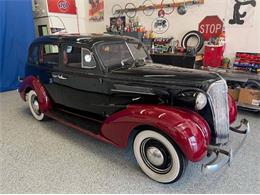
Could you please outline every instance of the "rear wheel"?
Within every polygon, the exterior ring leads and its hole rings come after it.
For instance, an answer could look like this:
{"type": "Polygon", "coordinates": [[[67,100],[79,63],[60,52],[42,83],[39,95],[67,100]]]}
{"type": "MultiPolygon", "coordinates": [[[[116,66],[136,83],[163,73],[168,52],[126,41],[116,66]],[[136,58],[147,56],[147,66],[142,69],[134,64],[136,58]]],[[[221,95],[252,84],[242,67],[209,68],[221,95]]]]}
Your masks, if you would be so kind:
{"type": "Polygon", "coordinates": [[[33,116],[36,120],[41,121],[45,119],[45,117],[44,113],[41,112],[40,109],[38,98],[36,92],[33,90],[31,90],[28,94],[28,102],[30,110],[33,116]]]}
{"type": "Polygon", "coordinates": [[[135,157],[142,171],[152,179],[158,182],[163,183],[172,183],[178,181],[183,174],[185,170],[186,163],[187,163],[185,158],[181,152],[175,144],[170,142],[165,136],[155,131],[149,130],[144,130],[137,134],[134,140],[133,147],[135,157]]]}

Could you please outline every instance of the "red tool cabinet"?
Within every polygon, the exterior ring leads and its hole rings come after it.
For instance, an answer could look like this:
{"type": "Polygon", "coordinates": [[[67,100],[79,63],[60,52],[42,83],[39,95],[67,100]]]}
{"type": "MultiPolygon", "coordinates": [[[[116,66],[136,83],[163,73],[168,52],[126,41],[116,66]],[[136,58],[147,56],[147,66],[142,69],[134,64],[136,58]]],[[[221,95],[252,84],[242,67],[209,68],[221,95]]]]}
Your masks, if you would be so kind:
{"type": "Polygon", "coordinates": [[[204,59],[203,64],[204,62],[204,66],[219,67],[222,65],[222,62],[224,50],[224,46],[212,45],[206,45],[205,48],[204,55],[204,59]]]}

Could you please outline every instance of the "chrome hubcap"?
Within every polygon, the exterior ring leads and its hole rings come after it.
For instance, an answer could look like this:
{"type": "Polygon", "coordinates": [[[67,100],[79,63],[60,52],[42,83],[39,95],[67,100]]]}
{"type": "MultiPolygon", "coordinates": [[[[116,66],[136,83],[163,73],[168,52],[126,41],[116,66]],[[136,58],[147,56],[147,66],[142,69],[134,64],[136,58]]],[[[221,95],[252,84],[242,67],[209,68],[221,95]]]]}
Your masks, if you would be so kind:
{"type": "Polygon", "coordinates": [[[156,166],[160,166],[162,165],[164,161],[164,157],[161,151],[157,148],[152,146],[153,147],[149,147],[147,150],[146,154],[148,159],[152,164],[156,166]]]}
{"type": "Polygon", "coordinates": [[[36,96],[33,96],[31,99],[31,104],[33,109],[35,113],[39,115],[40,114],[40,110],[38,101],[36,96]]]}
{"type": "Polygon", "coordinates": [[[147,138],[141,143],[140,150],[142,158],[145,164],[153,171],[160,174],[165,174],[169,172],[172,166],[172,160],[170,155],[166,147],[158,140],[151,138],[147,138]]]}

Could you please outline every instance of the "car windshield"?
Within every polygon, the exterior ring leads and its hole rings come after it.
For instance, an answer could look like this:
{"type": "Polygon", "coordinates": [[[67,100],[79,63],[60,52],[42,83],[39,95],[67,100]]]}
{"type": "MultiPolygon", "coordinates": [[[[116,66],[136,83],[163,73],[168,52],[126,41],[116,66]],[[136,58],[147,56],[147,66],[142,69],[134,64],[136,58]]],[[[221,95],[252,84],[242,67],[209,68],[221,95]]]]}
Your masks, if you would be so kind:
{"type": "Polygon", "coordinates": [[[149,56],[142,45],[142,44],[136,42],[132,43],[120,42],[109,42],[111,43],[107,43],[99,45],[97,49],[102,60],[104,65],[111,71],[111,70],[115,70],[123,68],[130,68],[134,66],[141,66],[146,64],[146,63],[151,61],[149,56]]]}

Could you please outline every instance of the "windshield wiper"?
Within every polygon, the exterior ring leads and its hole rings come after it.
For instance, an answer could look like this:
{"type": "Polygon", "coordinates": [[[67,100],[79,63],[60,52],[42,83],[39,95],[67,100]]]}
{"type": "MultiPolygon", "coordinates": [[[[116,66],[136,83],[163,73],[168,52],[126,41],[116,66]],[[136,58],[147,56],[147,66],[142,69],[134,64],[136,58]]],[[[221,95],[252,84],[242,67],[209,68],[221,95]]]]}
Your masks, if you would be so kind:
{"type": "Polygon", "coordinates": [[[121,66],[111,71],[117,71],[118,70],[131,68],[134,64],[135,63],[133,58],[131,57],[121,60],[121,66]]]}
{"type": "Polygon", "coordinates": [[[146,64],[146,60],[144,58],[134,59],[132,58],[129,58],[122,60],[121,63],[123,66],[127,64],[127,65],[131,65],[130,69],[131,68],[135,66],[137,67],[138,66],[142,66],[146,64]]]}
{"type": "Polygon", "coordinates": [[[147,62],[145,58],[140,58],[135,60],[135,65],[136,67],[141,66],[143,66],[147,64],[147,62]]]}
{"type": "Polygon", "coordinates": [[[146,64],[145,60],[141,58],[139,59],[134,59],[131,57],[124,59],[121,61],[121,67],[118,68],[113,70],[114,71],[120,70],[123,69],[129,69],[135,67],[142,66],[146,64]]]}

